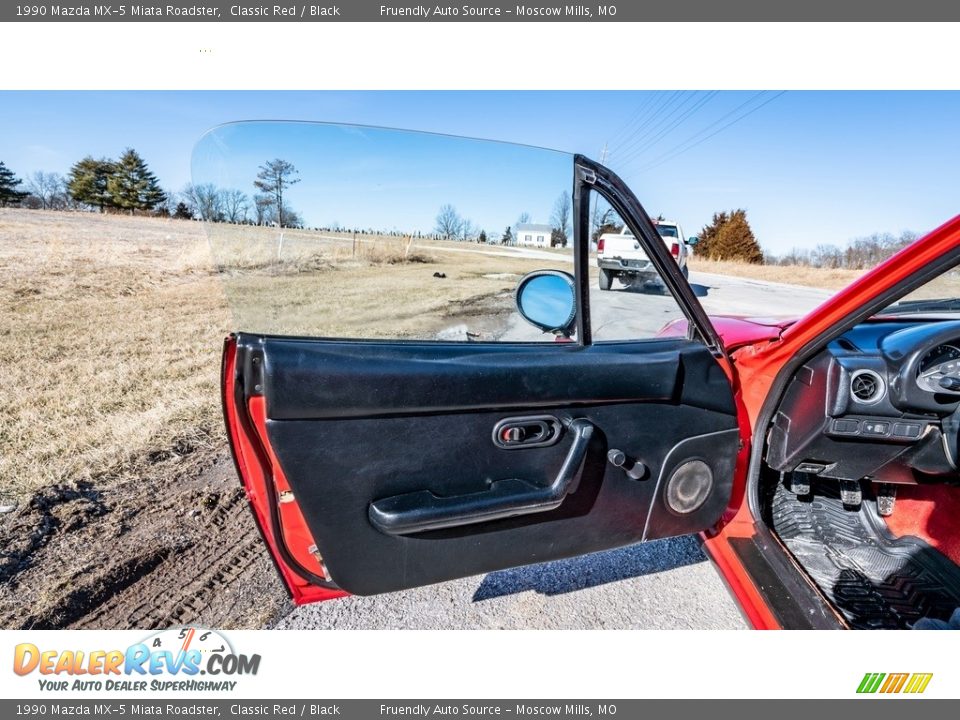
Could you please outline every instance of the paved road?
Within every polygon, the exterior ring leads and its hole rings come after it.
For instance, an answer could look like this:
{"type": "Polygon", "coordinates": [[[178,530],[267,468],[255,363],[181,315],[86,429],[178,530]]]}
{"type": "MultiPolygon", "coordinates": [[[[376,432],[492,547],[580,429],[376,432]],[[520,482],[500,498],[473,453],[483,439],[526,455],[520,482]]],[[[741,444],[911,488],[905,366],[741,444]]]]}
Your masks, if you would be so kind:
{"type": "MultiPolygon", "coordinates": [[[[766,317],[798,316],[808,312],[828,298],[831,293],[820,289],[759,281],[705,273],[691,272],[690,283],[699,301],[708,313],[766,317]]],[[[653,337],[668,321],[684,317],[673,297],[656,288],[628,289],[615,282],[612,291],[601,291],[595,284],[591,291],[591,310],[594,339],[598,341],[646,338],[653,337]]],[[[502,338],[506,340],[535,340],[543,337],[540,332],[515,315],[510,320],[502,338]]]]}
{"type": "MultiPolygon", "coordinates": [[[[355,597],[299,608],[279,621],[278,628],[399,629],[479,629],[483,628],[570,629],[618,628],[641,629],[689,628],[728,629],[746,626],[723,584],[693,537],[657,541],[569,560],[492,573],[405,592],[366,598],[355,597]]],[[[807,312],[829,296],[826,291],[692,272],[690,281],[708,312],[763,316],[798,315],[807,312]]],[[[672,298],[648,292],[615,289],[611,291],[592,290],[595,333],[598,339],[649,337],[679,312],[672,298]]],[[[536,339],[538,332],[517,318],[509,323],[505,339],[536,339]]]]}

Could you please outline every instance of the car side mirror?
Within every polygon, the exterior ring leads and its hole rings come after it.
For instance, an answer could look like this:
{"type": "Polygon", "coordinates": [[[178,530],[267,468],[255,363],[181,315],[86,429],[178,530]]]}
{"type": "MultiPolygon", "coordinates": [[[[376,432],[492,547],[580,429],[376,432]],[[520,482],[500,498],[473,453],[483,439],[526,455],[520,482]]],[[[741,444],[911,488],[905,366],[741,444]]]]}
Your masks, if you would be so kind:
{"type": "Polygon", "coordinates": [[[576,294],[574,277],[566,272],[550,270],[542,270],[527,274],[519,282],[515,293],[516,306],[521,316],[528,322],[546,332],[568,337],[573,333],[576,317],[576,294]]]}
{"type": "Polygon", "coordinates": [[[697,237],[691,236],[686,241],[687,245],[691,246],[695,246],[699,242],[699,238],[697,237]]]}

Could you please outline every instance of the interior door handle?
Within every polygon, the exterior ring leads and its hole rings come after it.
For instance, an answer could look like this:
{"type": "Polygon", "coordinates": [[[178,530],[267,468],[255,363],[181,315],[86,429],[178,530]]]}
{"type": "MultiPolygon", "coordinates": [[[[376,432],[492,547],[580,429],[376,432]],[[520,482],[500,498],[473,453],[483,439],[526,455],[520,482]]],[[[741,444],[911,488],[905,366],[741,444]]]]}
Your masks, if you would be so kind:
{"type": "Polygon", "coordinates": [[[370,503],[368,510],[369,519],[378,530],[391,535],[403,535],[484,522],[526,514],[550,511],[559,507],[573,486],[586,456],[586,452],[595,427],[586,419],[576,419],[568,425],[573,438],[566,457],[556,477],[550,485],[542,486],[520,479],[495,480],[487,490],[471,494],[451,496],[438,496],[428,489],[389,497],[370,503]]]}

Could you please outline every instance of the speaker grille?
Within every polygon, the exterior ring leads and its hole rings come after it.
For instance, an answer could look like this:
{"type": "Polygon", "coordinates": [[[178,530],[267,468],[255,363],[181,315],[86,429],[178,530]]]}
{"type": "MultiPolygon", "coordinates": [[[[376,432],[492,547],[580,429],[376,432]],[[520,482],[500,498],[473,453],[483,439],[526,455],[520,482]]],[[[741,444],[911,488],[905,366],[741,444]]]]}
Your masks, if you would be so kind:
{"type": "Polygon", "coordinates": [[[690,460],[677,467],[669,478],[666,490],[666,501],[669,508],[677,514],[689,514],[702,506],[709,496],[713,485],[713,474],[709,465],[701,460],[690,460]]]}

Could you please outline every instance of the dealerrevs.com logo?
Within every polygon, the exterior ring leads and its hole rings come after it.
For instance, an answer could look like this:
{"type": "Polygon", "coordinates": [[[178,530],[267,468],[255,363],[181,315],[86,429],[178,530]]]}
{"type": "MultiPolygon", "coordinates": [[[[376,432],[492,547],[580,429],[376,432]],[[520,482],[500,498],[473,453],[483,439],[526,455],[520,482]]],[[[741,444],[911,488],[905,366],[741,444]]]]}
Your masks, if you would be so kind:
{"type": "Polygon", "coordinates": [[[933,677],[932,673],[868,673],[864,675],[857,689],[857,694],[872,694],[876,693],[887,694],[919,694],[924,692],[933,677]]]}
{"type": "Polygon", "coordinates": [[[40,689],[46,691],[232,691],[238,684],[234,677],[257,675],[262,656],[236,653],[228,640],[218,632],[203,628],[189,627],[163,631],[121,650],[45,649],[30,643],[21,643],[15,647],[13,669],[16,675],[25,676],[36,674],[40,689]]]}

